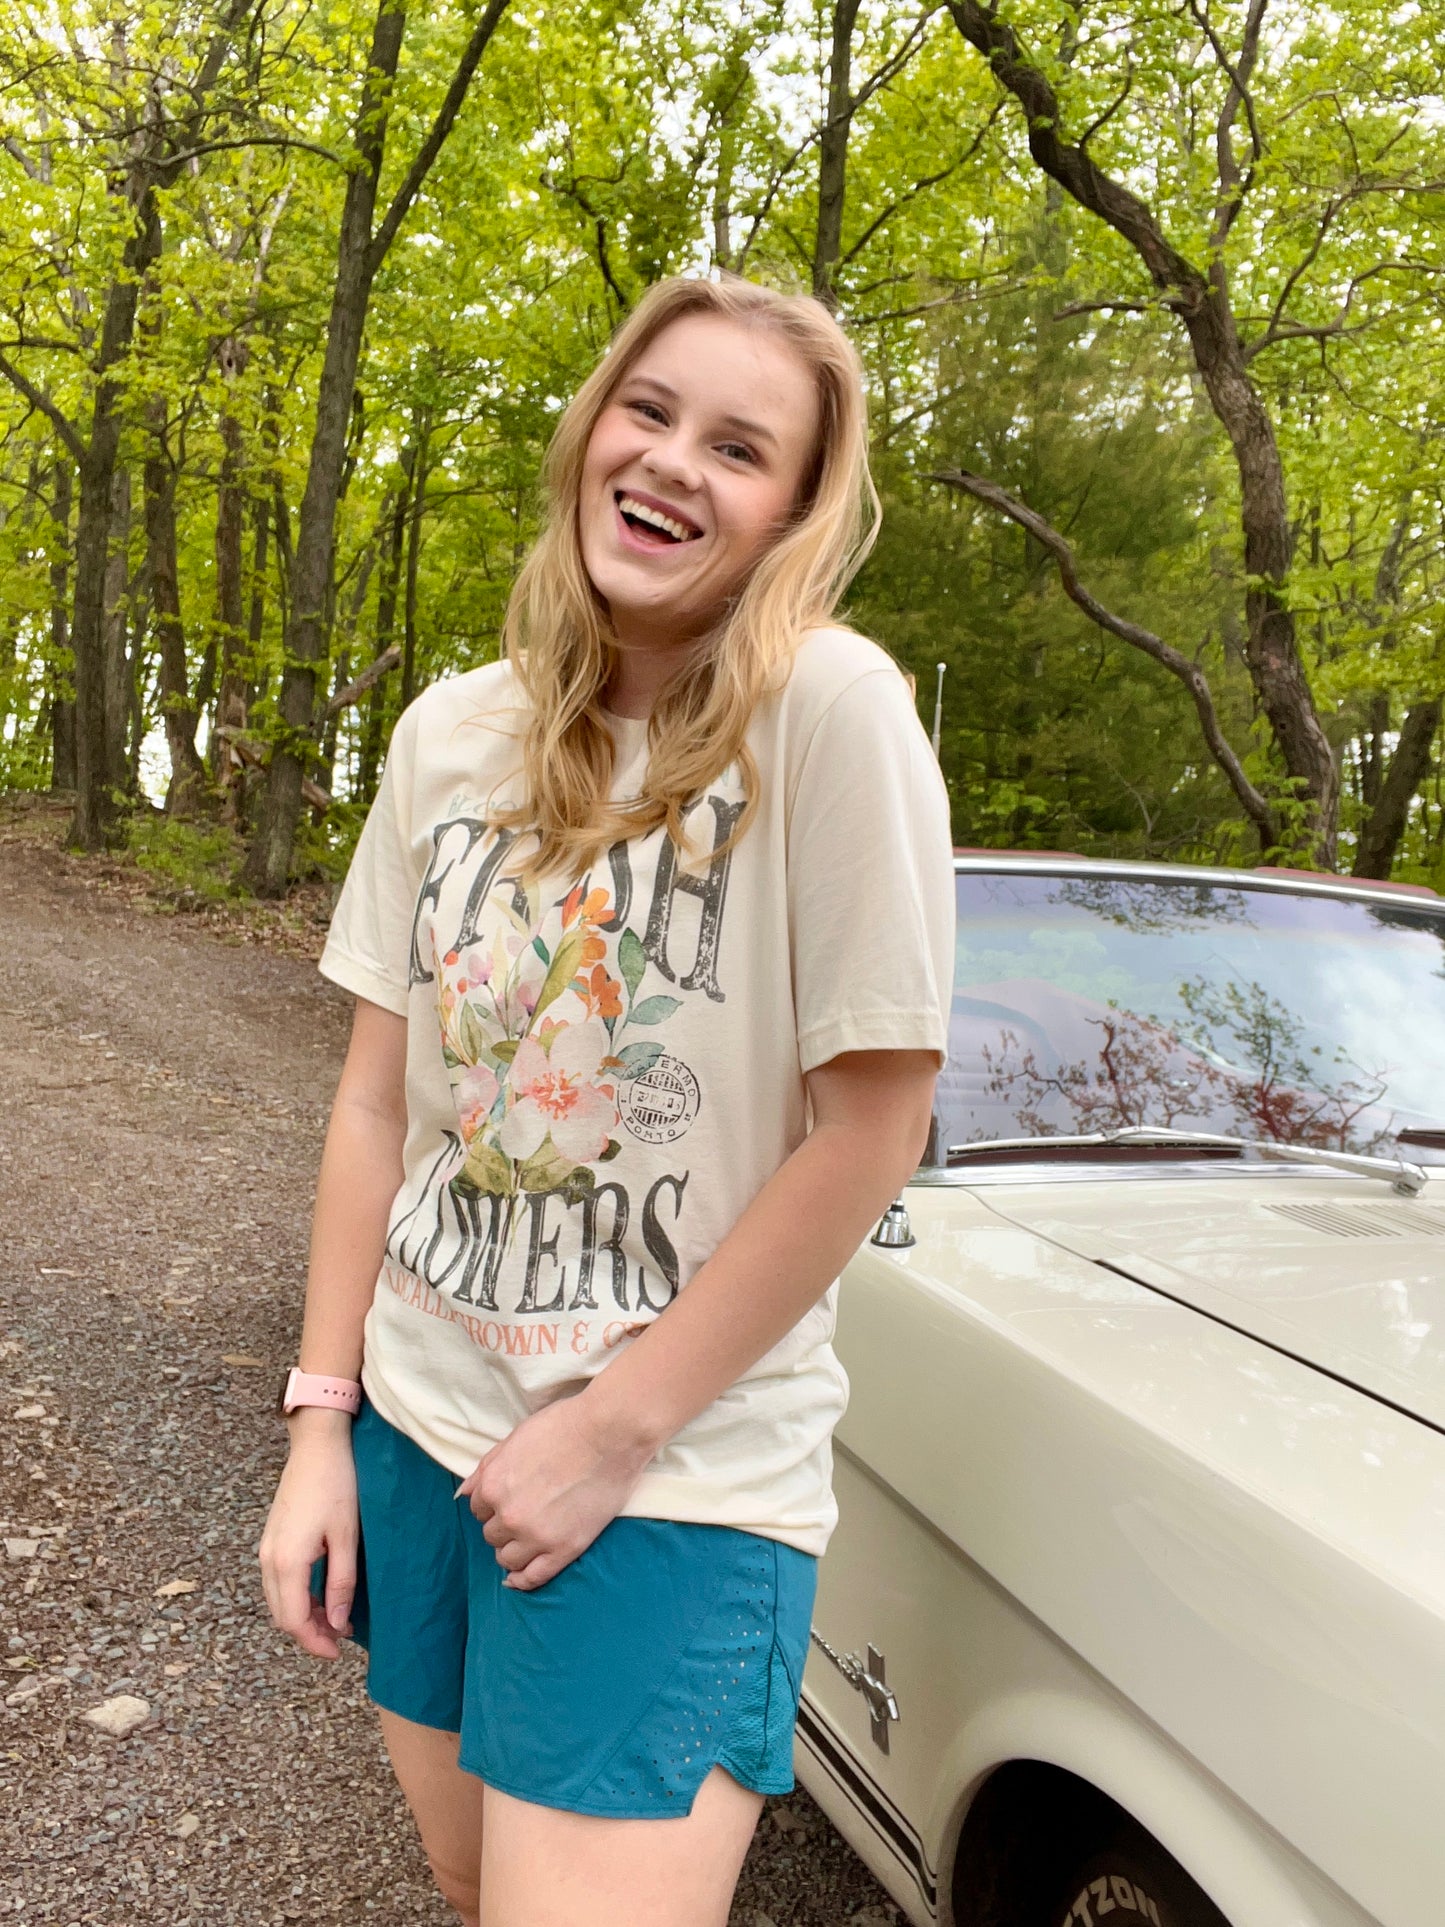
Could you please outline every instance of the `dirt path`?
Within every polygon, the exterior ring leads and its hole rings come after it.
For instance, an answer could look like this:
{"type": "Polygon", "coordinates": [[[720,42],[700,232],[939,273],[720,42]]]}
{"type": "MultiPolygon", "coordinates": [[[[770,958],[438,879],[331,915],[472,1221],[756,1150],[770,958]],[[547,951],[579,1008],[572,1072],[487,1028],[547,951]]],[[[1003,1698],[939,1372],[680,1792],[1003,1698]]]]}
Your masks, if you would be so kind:
{"type": "MultiPolygon", "coordinates": [[[[0,1277],[0,1817],[0,1917],[102,1927],[159,1927],[159,1923],[448,1923],[384,1758],[355,1648],[332,1666],[303,1657],[269,1624],[254,1555],[286,1446],[269,1408],[280,1367],[295,1358],[314,1172],[350,1017],[350,999],[273,943],[226,941],[187,918],[160,914],[107,866],[61,855],[53,846],[57,816],[0,819],[0,1091],[0,1185],[5,1259],[0,1277]],[[85,1721],[86,1711],[121,1693],[145,1700],[150,1715],[128,1738],[113,1738],[85,1721]]],[[[733,1912],[734,1927],[826,1927],[899,1917],[802,1792],[768,1806],[733,1912]]]]}

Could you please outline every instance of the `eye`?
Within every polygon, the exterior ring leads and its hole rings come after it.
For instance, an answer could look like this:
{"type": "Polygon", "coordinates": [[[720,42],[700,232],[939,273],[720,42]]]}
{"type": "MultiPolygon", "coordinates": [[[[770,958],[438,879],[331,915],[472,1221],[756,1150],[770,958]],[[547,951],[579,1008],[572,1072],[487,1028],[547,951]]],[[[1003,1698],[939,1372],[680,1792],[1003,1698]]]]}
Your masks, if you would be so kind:
{"type": "Polygon", "coordinates": [[[660,421],[665,419],[663,412],[656,403],[643,399],[638,399],[626,404],[630,408],[636,410],[652,410],[654,418],[660,421]]]}
{"type": "Polygon", "coordinates": [[[749,463],[755,463],[756,458],[752,450],[746,445],[739,443],[729,443],[721,445],[725,452],[735,452],[749,463]]]}

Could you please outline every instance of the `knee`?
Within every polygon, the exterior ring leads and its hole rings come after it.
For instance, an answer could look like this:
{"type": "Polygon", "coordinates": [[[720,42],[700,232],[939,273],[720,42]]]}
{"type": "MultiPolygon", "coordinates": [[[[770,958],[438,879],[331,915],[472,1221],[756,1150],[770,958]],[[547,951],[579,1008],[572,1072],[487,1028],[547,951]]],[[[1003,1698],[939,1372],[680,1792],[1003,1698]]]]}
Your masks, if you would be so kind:
{"type": "Polygon", "coordinates": [[[480,1927],[480,1866],[460,1869],[450,1865],[444,1865],[429,1856],[429,1862],[434,1879],[441,1894],[457,1913],[462,1927],[480,1927]]]}

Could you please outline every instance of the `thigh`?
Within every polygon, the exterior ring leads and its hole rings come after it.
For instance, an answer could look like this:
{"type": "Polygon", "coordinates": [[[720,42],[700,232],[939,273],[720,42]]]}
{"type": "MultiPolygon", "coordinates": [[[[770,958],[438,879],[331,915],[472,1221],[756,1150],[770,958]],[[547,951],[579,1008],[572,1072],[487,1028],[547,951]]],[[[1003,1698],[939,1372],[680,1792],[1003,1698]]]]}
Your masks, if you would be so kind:
{"type": "Polygon", "coordinates": [[[536,1805],[488,1787],[485,1791],[480,1914],[489,1927],[662,1927],[726,1927],[733,1893],[764,1801],[716,1765],[705,1778],[687,1815],[655,1819],[607,1818],[536,1805]]]}
{"type": "Polygon", "coordinates": [[[413,1722],[383,1708],[378,1708],[383,1736],[395,1774],[414,1818],[435,1879],[444,1896],[469,1924],[477,1919],[481,1856],[484,1785],[457,1764],[459,1735],[413,1722]]]}

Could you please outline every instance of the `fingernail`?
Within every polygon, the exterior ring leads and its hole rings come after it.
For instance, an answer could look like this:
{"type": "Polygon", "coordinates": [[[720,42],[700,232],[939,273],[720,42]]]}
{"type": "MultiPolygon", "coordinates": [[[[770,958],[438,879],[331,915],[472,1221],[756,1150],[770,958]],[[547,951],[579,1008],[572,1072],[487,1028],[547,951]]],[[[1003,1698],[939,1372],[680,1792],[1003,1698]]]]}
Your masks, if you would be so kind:
{"type": "Polygon", "coordinates": [[[328,1616],[332,1627],[339,1632],[347,1628],[348,1615],[345,1607],[338,1605],[332,1608],[328,1616]]]}
{"type": "Polygon", "coordinates": [[[453,1500],[462,1495],[465,1488],[466,1482],[465,1479],[455,1490],[453,1496],[453,1500]]]}

